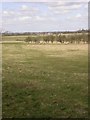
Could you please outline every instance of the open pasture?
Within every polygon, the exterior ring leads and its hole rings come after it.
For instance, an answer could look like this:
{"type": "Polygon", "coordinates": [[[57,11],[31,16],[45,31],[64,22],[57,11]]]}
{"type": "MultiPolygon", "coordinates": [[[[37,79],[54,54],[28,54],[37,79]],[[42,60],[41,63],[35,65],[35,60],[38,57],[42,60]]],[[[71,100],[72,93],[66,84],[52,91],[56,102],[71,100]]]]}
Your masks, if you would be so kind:
{"type": "Polygon", "coordinates": [[[37,45],[39,44],[33,45],[25,43],[3,43],[2,46],[2,50],[3,54],[2,55],[3,65],[2,70],[3,68],[3,74],[2,78],[3,86],[3,117],[18,118],[24,118],[22,117],[31,118],[84,118],[88,117],[88,45],[86,44],[82,44],[54,45],[37,45]]]}

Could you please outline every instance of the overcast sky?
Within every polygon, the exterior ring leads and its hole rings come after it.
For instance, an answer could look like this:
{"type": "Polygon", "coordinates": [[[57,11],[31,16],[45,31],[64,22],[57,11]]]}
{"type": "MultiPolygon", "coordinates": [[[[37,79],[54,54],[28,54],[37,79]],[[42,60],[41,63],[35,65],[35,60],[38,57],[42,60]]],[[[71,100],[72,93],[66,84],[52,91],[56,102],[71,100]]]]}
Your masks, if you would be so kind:
{"type": "MultiPolygon", "coordinates": [[[[15,2],[7,2],[4,0],[5,2],[2,3],[2,12],[1,10],[1,5],[0,8],[0,14],[2,13],[2,27],[3,31],[20,32],[27,32],[25,31],[35,32],[42,31],[40,32],[47,31],[61,31],[70,30],[87,29],[88,27],[88,2],[83,2],[83,0],[82,0],[78,2],[74,2],[70,1],[71,2],[65,2],[65,0],[54,2],[46,2],[43,0],[44,2],[15,2]]],[[[1,19],[0,22],[1,24],[1,19]]]]}

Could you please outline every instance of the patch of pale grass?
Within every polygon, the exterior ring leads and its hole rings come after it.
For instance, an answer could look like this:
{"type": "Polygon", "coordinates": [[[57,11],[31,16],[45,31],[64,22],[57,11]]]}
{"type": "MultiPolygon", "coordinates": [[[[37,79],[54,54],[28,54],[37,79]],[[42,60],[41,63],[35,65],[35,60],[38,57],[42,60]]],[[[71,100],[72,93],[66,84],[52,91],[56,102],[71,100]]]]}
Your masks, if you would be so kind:
{"type": "Polygon", "coordinates": [[[33,45],[27,44],[29,45],[23,45],[23,48],[26,49],[35,49],[47,51],[55,51],[68,50],[78,50],[76,49],[81,50],[88,50],[88,45],[86,44],[76,44],[62,45],[33,45]]]}
{"type": "Polygon", "coordinates": [[[18,41],[12,40],[14,41],[10,41],[6,40],[8,41],[4,40],[6,41],[2,41],[2,43],[24,43],[24,41],[18,41]]]}

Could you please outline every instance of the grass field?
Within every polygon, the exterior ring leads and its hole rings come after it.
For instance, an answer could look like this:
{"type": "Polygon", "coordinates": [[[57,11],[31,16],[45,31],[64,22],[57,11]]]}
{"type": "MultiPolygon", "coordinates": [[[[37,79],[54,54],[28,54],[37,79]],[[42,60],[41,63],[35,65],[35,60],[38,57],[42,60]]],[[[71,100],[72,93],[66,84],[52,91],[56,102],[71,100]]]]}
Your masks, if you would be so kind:
{"type": "Polygon", "coordinates": [[[25,40],[26,37],[28,37],[28,35],[20,35],[16,36],[2,36],[3,41],[15,41],[20,40],[18,41],[22,40],[21,41],[25,40]]]}
{"type": "Polygon", "coordinates": [[[25,43],[3,43],[3,76],[2,81],[3,79],[3,117],[9,117],[20,118],[24,117],[31,118],[84,118],[88,117],[88,46],[85,44],[79,45],[81,44],[72,45],[74,44],[64,45],[32,45],[25,43]]]}

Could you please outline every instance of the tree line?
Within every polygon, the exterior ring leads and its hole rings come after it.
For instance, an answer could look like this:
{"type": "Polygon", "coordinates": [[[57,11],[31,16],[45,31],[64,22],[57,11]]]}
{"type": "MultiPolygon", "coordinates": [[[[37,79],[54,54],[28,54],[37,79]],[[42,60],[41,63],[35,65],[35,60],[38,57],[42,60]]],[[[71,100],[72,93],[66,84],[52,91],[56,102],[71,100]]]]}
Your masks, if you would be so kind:
{"type": "Polygon", "coordinates": [[[71,31],[54,31],[40,32],[15,32],[7,31],[1,32],[1,34],[6,36],[19,35],[43,35],[52,34],[56,34],[54,35],[63,33],[66,34],[71,33],[75,34],[73,33],[89,33],[90,31],[90,29],[79,29],[81,30],[71,31]]]}
{"type": "Polygon", "coordinates": [[[50,43],[48,42],[52,43],[56,42],[63,43],[68,43],[66,44],[71,43],[82,43],[80,42],[84,43],[88,43],[88,35],[84,33],[80,34],[78,34],[76,35],[77,34],[72,35],[74,34],[70,35],[69,34],[67,35],[57,35],[59,34],[53,35],[46,35],[40,36],[38,35],[34,36],[30,36],[26,37],[25,42],[31,43],[35,42],[33,43],[42,43],[40,42],[44,43],[42,42],[46,43],[50,43]]]}

